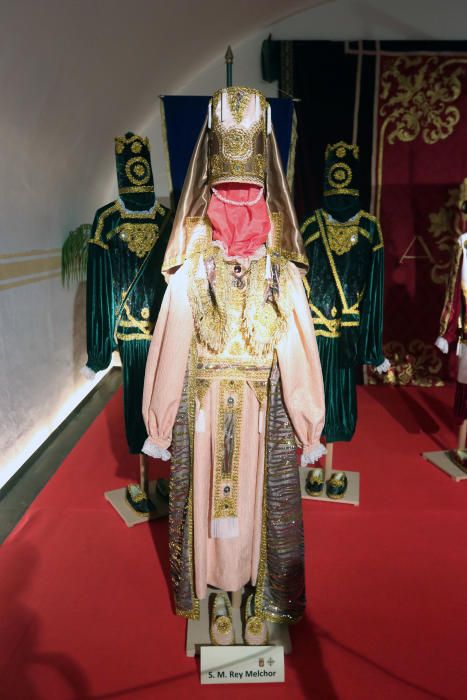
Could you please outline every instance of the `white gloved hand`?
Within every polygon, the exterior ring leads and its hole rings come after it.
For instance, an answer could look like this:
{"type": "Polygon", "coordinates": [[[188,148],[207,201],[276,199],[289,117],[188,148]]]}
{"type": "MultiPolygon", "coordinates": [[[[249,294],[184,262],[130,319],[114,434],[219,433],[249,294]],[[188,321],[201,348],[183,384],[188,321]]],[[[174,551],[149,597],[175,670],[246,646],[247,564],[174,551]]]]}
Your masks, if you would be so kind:
{"type": "Polygon", "coordinates": [[[447,354],[449,349],[449,344],[445,337],[439,336],[436,340],[434,344],[443,354],[447,354]]]}
{"type": "Polygon", "coordinates": [[[375,368],[375,371],[379,373],[377,374],[387,373],[389,370],[391,366],[390,362],[386,357],[383,362],[375,368]]]}
{"type": "Polygon", "coordinates": [[[80,373],[84,378],[88,380],[92,380],[95,378],[96,374],[93,370],[86,365],[85,365],[80,369],[80,373]]]}

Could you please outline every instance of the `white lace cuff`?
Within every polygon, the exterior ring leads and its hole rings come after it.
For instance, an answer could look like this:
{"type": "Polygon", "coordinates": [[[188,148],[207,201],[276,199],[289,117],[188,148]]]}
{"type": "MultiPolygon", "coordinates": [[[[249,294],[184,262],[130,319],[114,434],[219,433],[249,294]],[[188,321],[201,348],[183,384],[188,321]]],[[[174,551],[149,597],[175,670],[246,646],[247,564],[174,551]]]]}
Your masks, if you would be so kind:
{"type": "Polygon", "coordinates": [[[86,365],[85,365],[80,369],[80,373],[84,378],[88,380],[92,380],[95,378],[96,374],[91,368],[86,365]]]}
{"type": "Polygon", "coordinates": [[[163,461],[167,461],[171,459],[171,454],[169,450],[162,448],[158,447],[150,438],[147,438],[142,448],[143,453],[156,459],[160,459],[163,461]]]}
{"type": "Polygon", "coordinates": [[[439,336],[436,340],[434,344],[443,354],[447,354],[449,349],[449,344],[445,337],[439,336]]]}
{"type": "Polygon", "coordinates": [[[301,466],[305,467],[310,464],[312,464],[319,460],[323,456],[327,454],[326,448],[323,444],[319,443],[311,447],[304,448],[301,458],[301,466]]]}
{"type": "Polygon", "coordinates": [[[390,362],[386,357],[383,362],[374,369],[380,374],[388,372],[391,366],[390,362]]]}

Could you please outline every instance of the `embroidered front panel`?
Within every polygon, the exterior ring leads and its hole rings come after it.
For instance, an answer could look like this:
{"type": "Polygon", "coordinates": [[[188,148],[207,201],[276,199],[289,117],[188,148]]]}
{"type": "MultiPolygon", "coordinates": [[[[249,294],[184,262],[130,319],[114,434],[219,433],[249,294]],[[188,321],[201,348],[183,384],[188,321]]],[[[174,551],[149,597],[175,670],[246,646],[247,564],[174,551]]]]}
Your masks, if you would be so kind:
{"type": "Polygon", "coordinates": [[[213,518],[237,517],[238,473],[244,385],[244,381],[228,380],[220,382],[217,423],[216,444],[216,454],[214,479],[213,518]]]}
{"type": "Polygon", "coordinates": [[[150,223],[136,223],[124,222],[115,230],[121,240],[127,244],[129,250],[141,258],[145,256],[153,247],[157,241],[159,228],[156,224],[150,223]]]}
{"type": "Polygon", "coordinates": [[[285,261],[279,260],[272,265],[271,278],[266,278],[266,257],[251,262],[248,268],[236,263],[224,261],[220,249],[214,246],[205,250],[205,255],[191,261],[189,293],[197,337],[200,344],[199,352],[201,356],[211,359],[221,359],[225,361],[246,361],[253,364],[271,362],[273,350],[285,331],[293,306],[287,287],[288,271],[285,261]]]}

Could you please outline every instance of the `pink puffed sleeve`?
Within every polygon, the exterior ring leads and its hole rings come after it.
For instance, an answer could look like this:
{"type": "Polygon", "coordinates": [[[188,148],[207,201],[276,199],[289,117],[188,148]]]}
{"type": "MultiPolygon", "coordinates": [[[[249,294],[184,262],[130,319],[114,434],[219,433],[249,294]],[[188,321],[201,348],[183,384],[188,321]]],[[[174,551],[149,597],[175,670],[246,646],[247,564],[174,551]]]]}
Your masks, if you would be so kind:
{"type": "Polygon", "coordinates": [[[172,441],[172,431],[181,398],[183,384],[194,327],[188,296],[188,281],[187,264],[185,263],[170,279],[161,307],[149,351],[146,367],[142,410],[148,436],[141,451],[151,456],[168,460],[171,456],[167,449],[172,441]]]}
{"type": "Polygon", "coordinates": [[[325,410],[323,380],[319,356],[311,314],[300,274],[295,265],[289,262],[291,292],[293,296],[294,309],[289,322],[287,331],[278,346],[277,351],[284,401],[298,441],[303,447],[302,466],[316,461],[327,452],[319,440],[324,426],[325,410]]]}

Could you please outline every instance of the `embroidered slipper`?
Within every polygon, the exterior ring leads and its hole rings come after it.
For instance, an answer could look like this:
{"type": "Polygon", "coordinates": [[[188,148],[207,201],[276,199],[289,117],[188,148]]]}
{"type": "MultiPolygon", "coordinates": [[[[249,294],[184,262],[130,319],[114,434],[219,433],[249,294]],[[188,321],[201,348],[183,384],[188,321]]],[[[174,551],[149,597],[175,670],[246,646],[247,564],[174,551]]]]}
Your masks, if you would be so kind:
{"type": "Polygon", "coordinates": [[[307,475],[305,485],[305,489],[308,495],[314,497],[323,495],[325,482],[324,481],[324,470],[321,468],[314,468],[310,469],[307,475]]]}
{"type": "Polygon", "coordinates": [[[255,646],[266,645],[268,640],[268,631],[266,621],[255,615],[254,602],[254,595],[250,594],[247,598],[244,610],[244,638],[245,644],[255,646]]]}
{"type": "Polygon", "coordinates": [[[155,507],[145,492],[138,484],[129,484],[126,488],[126,499],[131,508],[137,513],[141,515],[146,515],[152,513],[155,509],[155,507]]]}
{"type": "Polygon", "coordinates": [[[326,483],[326,495],[330,498],[336,500],[343,498],[348,486],[348,481],[345,472],[340,472],[335,472],[326,483]]]}
{"type": "Polygon", "coordinates": [[[235,641],[232,618],[231,603],[226,593],[215,594],[214,601],[212,605],[210,628],[210,636],[212,644],[219,646],[233,645],[235,641]]]}

